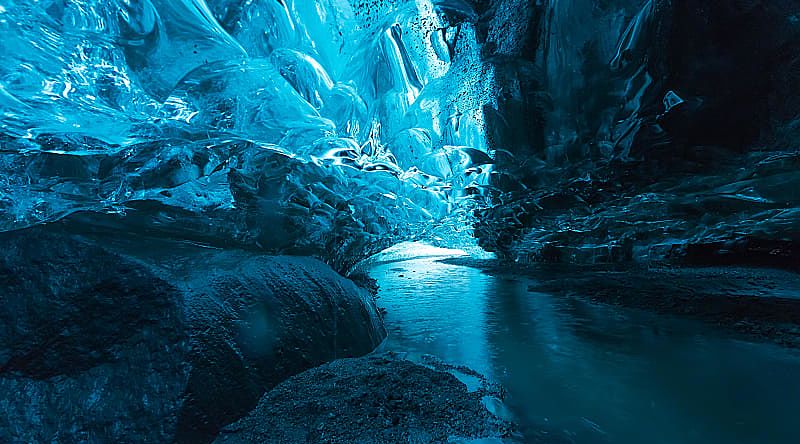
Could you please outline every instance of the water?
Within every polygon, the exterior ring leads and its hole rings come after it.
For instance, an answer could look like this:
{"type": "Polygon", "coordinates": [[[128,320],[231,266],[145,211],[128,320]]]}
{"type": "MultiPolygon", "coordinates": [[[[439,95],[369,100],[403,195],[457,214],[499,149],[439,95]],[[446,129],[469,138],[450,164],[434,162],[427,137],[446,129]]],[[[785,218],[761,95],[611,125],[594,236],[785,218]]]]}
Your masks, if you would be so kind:
{"type": "Polygon", "coordinates": [[[438,262],[453,251],[415,250],[403,257],[385,257],[371,266],[369,274],[380,282],[379,305],[387,309],[386,322],[390,335],[385,345],[387,349],[407,352],[411,355],[430,353],[452,363],[467,365],[504,384],[508,391],[507,401],[530,442],[564,443],[735,444],[799,443],[800,439],[800,353],[770,344],[748,342],[702,323],[593,303],[584,300],[528,291],[531,279],[519,276],[492,276],[473,268],[438,262]]]}

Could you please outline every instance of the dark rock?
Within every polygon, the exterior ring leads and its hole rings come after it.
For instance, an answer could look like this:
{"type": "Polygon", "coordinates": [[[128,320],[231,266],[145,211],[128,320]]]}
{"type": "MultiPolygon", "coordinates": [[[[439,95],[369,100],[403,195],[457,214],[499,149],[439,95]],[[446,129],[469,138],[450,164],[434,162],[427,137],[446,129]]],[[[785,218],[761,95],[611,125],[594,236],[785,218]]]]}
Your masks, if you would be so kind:
{"type": "Polygon", "coordinates": [[[411,442],[421,444],[450,442],[448,437],[471,438],[496,437],[498,443],[513,435],[512,425],[492,415],[484,405],[485,390],[469,392],[466,386],[450,373],[433,369],[388,355],[353,359],[338,360],[295,376],[282,383],[263,396],[256,409],[245,418],[225,428],[215,443],[278,443],[283,444],[302,443],[383,444],[411,442]]]}
{"type": "Polygon", "coordinates": [[[678,246],[677,251],[673,253],[673,259],[684,264],[695,266],[714,266],[745,265],[749,266],[783,268],[795,271],[800,271],[800,246],[797,241],[746,237],[735,241],[702,243],[678,246]]]}
{"type": "Polygon", "coordinates": [[[186,403],[181,413],[178,429],[180,441],[195,443],[214,435],[222,426],[236,420],[253,408],[264,391],[290,376],[336,358],[360,356],[373,350],[382,340],[385,334],[370,295],[320,262],[311,258],[269,257],[220,251],[202,260],[213,259],[208,263],[228,265],[214,269],[204,269],[200,262],[192,266],[187,282],[192,299],[187,301],[193,333],[193,347],[190,360],[194,366],[189,380],[186,403]]]}
{"type": "Polygon", "coordinates": [[[0,420],[0,442],[209,442],[221,427],[240,418],[255,406],[261,394],[287,377],[333,359],[362,355],[372,350],[386,335],[370,295],[320,262],[309,258],[259,255],[253,252],[210,249],[175,242],[138,238],[135,243],[119,237],[93,237],[66,233],[53,226],[0,234],[0,243],[5,246],[0,263],[0,405],[5,413],[0,420]]]}
{"type": "Polygon", "coordinates": [[[566,2],[537,2],[521,0],[473,0],[482,17],[476,27],[487,52],[504,57],[495,61],[498,84],[502,86],[496,109],[487,113],[487,142],[499,152],[495,184],[501,192],[493,207],[480,212],[475,232],[481,246],[513,261],[595,264],[653,260],[663,244],[691,245],[686,260],[712,264],[746,264],[751,253],[759,257],[751,261],[792,269],[800,225],[800,175],[797,168],[800,62],[800,0],[755,1],[577,0],[566,2]],[[766,255],[747,247],[744,255],[715,248],[716,244],[755,238],[759,244],[792,244],[788,247],[770,248],[766,255]],[[514,20],[505,20],[508,9],[514,10],[514,20]]]}
{"type": "Polygon", "coordinates": [[[2,233],[0,242],[4,247],[0,262],[0,385],[0,441],[25,443],[42,442],[165,442],[174,433],[183,392],[190,374],[188,333],[181,292],[140,264],[94,245],[71,238],[50,234],[43,230],[30,230],[20,233],[2,233]]]}

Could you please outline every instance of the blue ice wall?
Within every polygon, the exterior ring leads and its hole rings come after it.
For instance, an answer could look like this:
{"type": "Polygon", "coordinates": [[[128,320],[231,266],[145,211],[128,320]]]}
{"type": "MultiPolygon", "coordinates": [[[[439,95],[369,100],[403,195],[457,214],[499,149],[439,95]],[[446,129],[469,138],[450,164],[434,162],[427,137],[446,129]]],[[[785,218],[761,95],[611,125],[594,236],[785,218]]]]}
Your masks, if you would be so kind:
{"type": "Polygon", "coordinates": [[[272,250],[321,255],[343,263],[402,238],[461,237],[474,206],[482,205],[494,161],[485,139],[484,106],[494,106],[493,68],[480,59],[472,9],[460,1],[268,0],[56,0],[28,1],[0,0],[0,141],[0,230],[11,230],[72,217],[84,223],[125,224],[127,228],[219,243],[237,243],[272,250]]]}

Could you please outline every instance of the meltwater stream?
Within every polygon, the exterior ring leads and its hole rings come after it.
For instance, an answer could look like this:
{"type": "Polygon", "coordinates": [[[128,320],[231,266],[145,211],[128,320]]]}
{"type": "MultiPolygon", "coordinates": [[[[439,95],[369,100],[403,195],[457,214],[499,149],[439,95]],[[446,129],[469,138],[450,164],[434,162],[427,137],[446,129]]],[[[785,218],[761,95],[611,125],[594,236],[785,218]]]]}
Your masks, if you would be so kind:
{"type": "Polygon", "coordinates": [[[491,276],[476,269],[439,262],[455,252],[417,247],[404,256],[389,256],[371,265],[370,274],[380,285],[378,304],[387,310],[385,321],[390,334],[384,348],[416,355],[432,354],[448,362],[469,366],[503,384],[508,390],[507,403],[517,417],[529,443],[696,444],[787,444],[800,442],[800,353],[770,344],[747,342],[698,322],[529,291],[530,278],[510,275],[491,276]]]}

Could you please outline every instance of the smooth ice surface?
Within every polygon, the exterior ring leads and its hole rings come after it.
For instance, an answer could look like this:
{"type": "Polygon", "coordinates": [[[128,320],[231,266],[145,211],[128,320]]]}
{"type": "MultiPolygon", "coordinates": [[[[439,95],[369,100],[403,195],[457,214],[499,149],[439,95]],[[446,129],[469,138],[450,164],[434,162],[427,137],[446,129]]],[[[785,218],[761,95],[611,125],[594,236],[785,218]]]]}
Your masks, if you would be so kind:
{"type": "Polygon", "coordinates": [[[50,222],[82,210],[128,215],[134,209],[149,228],[189,237],[216,237],[274,250],[328,255],[345,262],[403,237],[462,236],[458,228],[485,192],[493,162],[484,137],[483,105],[491,105],[492,70],[480,60],[470,8],[460,1],[318,0],[50,0],[34,1],[0,0],[0,51],[4,56],[0,77],[0,231],[50,222]]]}
{"type": "Polygon", "coordinates": [[[492,276],[477,269],[438,262],[452,255],[445,250],[431,256],[429,248],[420,248],[423,254],[415,256],[412,246],[400,260],[379,261],[369,270],[380,286],[378,305],[387,309],[385,320],[389,335],[384,348],[418,355],[429,353],[452,363],[469,366],[501,382],[508,390],[507,402],[519,419],[528,442],[590,444],[614,443],[693,444],[724,443],[730,444],[797,443],[796,413],[800,407],[800,392],[796,379],[800,371],[800,353],[768,343],[751,343],[699,322],[594,303],[582,299],[529,291],[532,280],[518,275],[492,276]]]}

